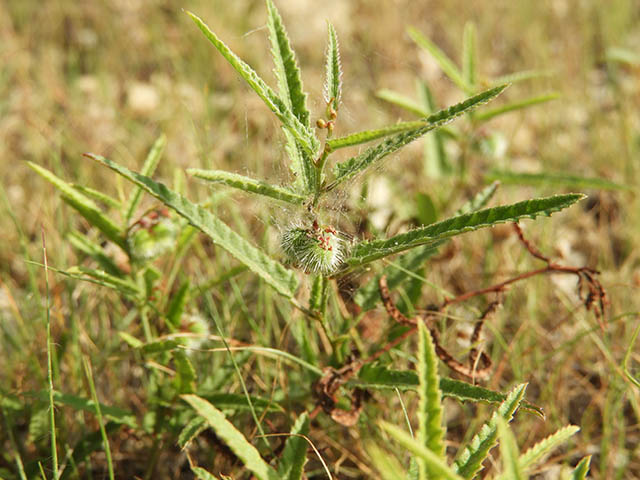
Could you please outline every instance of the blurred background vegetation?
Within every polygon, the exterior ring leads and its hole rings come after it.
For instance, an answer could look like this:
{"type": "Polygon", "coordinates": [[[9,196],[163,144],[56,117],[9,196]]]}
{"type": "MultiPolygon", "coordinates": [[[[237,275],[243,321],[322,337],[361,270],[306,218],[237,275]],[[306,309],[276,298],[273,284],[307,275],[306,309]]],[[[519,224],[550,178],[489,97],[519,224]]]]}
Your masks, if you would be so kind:
{"type": "MultiPolygon", "coordinates": [[[[367,0],[283,1],[277,2],[299,58],[313,116],[323,113],[322,72],[327,18],[335,25],[341,43],[344,95],[337,131],[341,134],[412,117],[374,97],[377,90],[386,87],[413,97],[416,77],[428,82],[442,107],[463,99],[432,59],[409,39],[405,28],[415,26],[458,62],[465,22],[477,24],[478,75],[488,78],[527,69],[548,70],[553,74],[514,86],[506,93],[511,100],[549,91],[560,92],[560,99],[495,119],[476,135],[500,143],[501,147],[470,155],[467,178],[431,179],[423,173],[422,143],[410,146],[370,179],[384,205],[370,201],[368,215],[387,207],[400,222],[415,217],[415,194],[429,194],[439,211],[451,212],[488,181],[482,176],[490,166],[524,172],[559,172],[611,180],[632,189],[608,191],[587,188],[588,199],[554,218],[526,224],[529,235],[542,250],[568,264],[598,267],[612,303],[605,332],[575,299],[575,284],[540,277],[513,289],[491,327],[491,354],[497,369],[488,386],[503,391],[518,381],[530,382],[528,398],[545,409],[547,420],[520,414],[514,425],[521,445],[529,445],[570,421],[583,429],[570,448],[561,453],[569,463],[593,453],[592,478],[640,478],[640,392],[622,372],[623,357],[640,317],[640,207],[637,194],[640,151],[640,4],[634,0],[462,1],[367,0]]],[[[73,0],[0,0],[0,359],[0,393],[42,390],[46,376],[42,268],[27,262],[42,260],[41,228],[46,238],[49,264],[62,269],[81,262],[65,237],[71,229],[87,227],[45,182],[24,165],[26,159],[42,165],[67,180],[118,196],[129,185],[80,156],[91,151],[138,169],[155,138],[162,132],[168,137],[167,149],[155,177],[183,185],[190,198],[205,198],[206,190],[183,176],[186,167],[219,168],[280,182],[287,176],[281,132],[274,117],[208,43],[181,9],[194,11],[244,59],[273,84],[263,1],[73,0]]],[[[120,352],[113,325],[128,314],[111,292],[52,275],[53,337],[57,344],[55,388],[65,391],[86,391],[79,352],[91,356],[101,400],[145,414],[141,366],[120,352]]],[[[485,285],[490,279],[524,269],[531,263],[508,230],[499,228],[458,238],[446,255],[427,269],[429,281],[455,292],[485,285]]],[[[263,293],[251,301],[256,283],[246,279],[231,287],[221,285],[216,294],[229,336],[267,346],[281,343],[287,320],[279,309],[265,313],[263,293]],[[265,315],[278,326],[260,330],[265,315]]],[[[327,423],[311,435],[339,478],[373,478],[361,440],[375,434],[366,426],[351,430],[327,423]]],[[[157,438],[129,438],[123,433],[113,439],[122,478],[144,474],[148,456],[155,447],[158,478],[175,478],[184,459],[176,445],[156,446],[157,438]]],[[[236,228],[268,243],[287,212],[266,212],[260,203],[234,193],[218,212],[236,228]]],[[[213,278],[234,263],[221,254],[208,265],[211,247],[204,240],[184,262],[184,276],[213,278]]],[[[43,438],[28,438],[32,411],[13,421],[24,461],[46,458],[43,438]]],[[[271,361],[254,360],[243,369],[256,391],[269,391],[271,382],[288,383],[271,361]]],[[[562,185],[502,186],[494,203],[576,189],[562,185]]],[[[451,443],[477,421],[474,408],[451,403],[447,412],[451,443]]],[[[370,413],[402,424],[395,395],[375,397],[370,413]]],[[[63,440],[72,446],[91,416],[70,412],[61,426],[63,440]]],[[[13,469],[10,451],[15,446],[6,433],[0,426],[0,468],[13,469]]],[[[630,370],[637,372],[640,349],[632,350],[630,370]]],[[[104,472],[101,457],[96,453],[93,472],[104,472]]],[[[456,329],[448,335],[454,345],[456,329]]]]}

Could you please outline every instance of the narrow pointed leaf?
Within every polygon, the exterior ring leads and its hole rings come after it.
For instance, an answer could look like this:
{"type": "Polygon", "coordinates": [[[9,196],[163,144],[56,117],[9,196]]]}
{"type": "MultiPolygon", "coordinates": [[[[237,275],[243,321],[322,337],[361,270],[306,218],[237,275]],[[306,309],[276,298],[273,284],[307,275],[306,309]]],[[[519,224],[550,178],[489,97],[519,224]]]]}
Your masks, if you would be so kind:
{"type": "Polygon", "coordinates": [[[397,92],[387,89],[382,89],[376,92],[376,96],[381,99],[398,106],[421,117],[427,117],[431,112],[425,109],[424,106],[410,98],[397,92]]]}
{"type": "Polygon", "coordinates": [[[205,400],[195,395],[182,395],[181,398],[187,402],[200,415],[204,418],[217,435],[234,453],[255,476],[260,480],[279,480],[280,478],[276,471],[265,462],[256,448],[227,420],[222,412],[205,400]]]}
{"type": "Polygon", "coordinates": [[[107,216],[106,216],[90,198],[77,190],[71,185],[58,177],[48,170],[34,163],[27,161],[28,166],[45,179],[51,183],[61,192],[63,200],[82,215],[91,225],[97,228],[109,239],[126,251],[126,243],[124,239],[122,230],[107,216]]]}
{"type": "Polygon", "coordinates": [[[519,463],[524,470],[528,469],[534,466],[546,455],[561,444],[565,442],[579,431],[580,427],[569,425],[560,429],[553,434],[549,436],[537,443],[520,456],[519,463]]]}
{"type": "Polygon", "coordinates": [[[424,461],[430,471],[442,478],[449,480],[462,480],[462,478],[453,471],[446,463],[445,459],[433,452],[411,437],[411,436],[395,425],[384,422],[380,422],[380,426],[403,447],[424,461]]]}
{"type": "Polygon", "coordinates": [[[463,78],[466,83],[470,87],[472,91],[476,83],[476,30],[474,22],[467,22],[464,27],[463,42],[463,78]]]}
{"type": "Polygon", "coordinates": [[[580,194],[568,194],[528,200],[510,205],[495,207],[468,214],[462,215],[386,239],[359,243],[352,250],[351,257],[346,260],[346,264],[351,267],[363,265],[372,261],[401,252],[419,245],[431,245],[437,241],[471,231],[507,222],[514,222],[524,218],[529,218],[533,219],[540,215],[549,216],[553,213],[568,207],[584,197],[580,194]]]}
{"type": "MultiPolygon", "coordinates": [[[[430,334],[423,322],[420,321],[418,331],[419,339],[417,372],[419,379],[418,431],[417,436],[419,442],[440,458],[445,458],[444,437],[445,433],[442,421],[442,393],[439,387],[440,379],[437,371],[438,363],[434,345],[430,334]]],[[[439,478],[438,473],[427,466],[423,460],[419,460],[419,468],[425,472],[422,478],[439,478]]]]}
{"type": "Polygon", "coordinates": [[[464,448],[455,463],[455,468],[458,474],[467,479],[473,478],[482,468],[482,464],[491,450],[497,443],[498,432],[497,431],[497,418],[499,417],[508,422],[512,419],[514,413],[523,399],[526,388],[526,384],[522,384],[513,389],[511,392],[493,415],[489,422],[482,427],[479,433],[474,436],[469,445],[464,448]]]}
{"type": "Polygon", "coordinates": [[[293,135],[287,129],[283,128],[286,140],[285,150],[289,158],[289,168],[294,177],[293,186],[299,192],[303,194],[313,192],[317,183],[316,179],[318,174],[314,162],[314,158],[307,152],[302,147],[293,135]]]}
{"type": "MultiPolygon", "coordinates": [[[[70,394],[63,393],[58,391],[53,391],[53,395],[54,403],[59,406],[66,406],[78,411],[82,411],[89,412],[95,415],[97,413],[96,402],[92,399],[70,394]]],[[[99,407],[103,416],[113,422],[130,426],[132,428],[137,429],[138,426],[135,415],[131,412],[114,406],[110,406],[100,403],[99,407]]],[[[37,396],[43,401],[48,398],[48,392],[44,391],[40,391],[37,396]]]]}
{"type": "MultiPolygon", "coordinates": [[[[416,121],[401,122],[378,129],[364,131],[333,139],[327,141],[327,143],[332,150],[353,146],[365,143],[397,133],[416,131],[426,127],[437,128],[437,126],[430,126],[427,121],[418,120],[416,121]]],[[[419,136],[425,133],[421,133],[419,136]]]]}
{"type": "MultiPolygon", "coordinates": [[[[425,142],[425,172],[432,178],[439,178],[452,172],[453,168],[447,157],[444,142],[444,134],[438,129],[426,135],[425,142]]],[[[424,82],[418,81],[418,92],[424,106],[428,110],[430,114],[437,110],[437,105],[429,86],[424,82]]]]}
{"type": "Polygon", "coordinates": [[[456,216],[467,214],[472,212],[477,211],[482,208],[488,203],[495,193],[501,182],[496,181],[495,180],[492,184],[486,187],[475,195],[474,197],[460,207],[456,212],[456,216]]]}
{"type": "MultiPolygon", "coordinates": [[[[330,190],[344,181],[350,179],[373,164],[435,128],[445,125],[464,113],[488,102],[501,93],[509,85],[502,85],[469,98],[457,104],[429,116],[423,120],[423,125],[396,135],[377,145],[368,149],[363,153],[344,162],[336,164],[333,171],[336,178],[326,189],[330,190]]],[[[329,144],[334,149],[366,142],[372,139],[378,138],[382,130],[362,132],[336,139],[329,144]]]]}
{"type": "Polygon", "coordinates": [[[471,87],[464,78],[458,67],[455,64],[441,49],[419,31],[412,27],[409,27],[407,31],[409,35],[416,44],[430,53],[436,61],[444,73],[459,87],[465,91],[470,91],[471,87]]]}
{"type": "Polygon", "coordinates": [[[573,471],[571,475],[571,480],[585,480],[590,468],[591,456],[587,456],[581,460],[573,471]]]}
{"type": "Polygon", "coordinates": [[[632,186],[618,183],[598,177],[586,177],[562,173],[554,173],[550,172],[538,173],[522,173],[518,172],[494,169],[489,171],[485,176],[485,179],[492,180],[497,180],[504,184],[521,185],[557,185],[576,188],[589,189],[614,190],[633,190],[632,186]]]}
{"type": "Polygon", "coordinates": [[[225,171],[217,170],[205,170],[190,168],[187,173],[201,179],[211,182],[224,184],[247,192],[270,197],[274,199],[283,201],[294,204],[300,204],[304,202],[305,197],[299,195],[285,187],[271,185],[265,182],[241,175],[225,171]]]}
{"type": "Polygon", "coordinates": [[[475,120],[479,122],[485,122],[497,116],[523,109],[536,105],[557,99],[561,96],[556,93],[550,93],[514,102],[492,109],[479,112],[475,115],[475,120]]]}
{"type": "MultiPolygon", "coordinates": [[[[156,169],[166,145],[166,136],[162,133],[154,143],[147,156],[140,172],[142,175],[149,176],[153,174],[156,169]]],[[[128,225],[136,210],[142,197],[142,189],[138,187],[131,196],[126,211],[126,225],[128,225]]]]}
{"type": "Polygon", "coordinates": [[[336,31],[332,25],[328,22],[328,39],[326,55],[325,78],[324,91],[326,103],[331,102],[334,110],[337,112],[341,98],[342,83],[341,78],[342,74],[339,47],[336,31]]]}
{"type": "Polygon", "coordinates": [[[504,477],[510,480],[523,480],[526,478],[518,461],[519,452],[515,438],[507,423],[504,419],[497,417],[498,434],[500,441],[500,448],[502,460],[504,477]]]}
{"type": "Polygon", "coordinates": [[[195,476],[200,480],[220,480],[215,476],[203,468],[201,467],[195,466],[191,466],[191,469],[195,476]]]}
{"type": "Polygon", "coordinates": [[[267,0],[269,38],[271,42],[271,50],[275,65],[274,71],[277,79],[281,98],[305,127],[310,128],[309,119],[309,112],[306,106],[306,94],[303,90],[300,70],[293,50],[281,17],[275,5],[272,0],[267,0]]]}
{"type": "Polygon", "coordinates": [[[313,132],[304,126],[287,105],[262,79],[252,68],[231,51],[227,45],[218,38],[200,18],[191,12],[187,12],[206,37],[258,95],[265,103],[270,110],[274,112],[283,124],[293,135],[303,148],[312,155],[316,153],[319,147],[319,143],[313,132]]]}
{"type": "Polygon", "coordinates": [[[106,206],[120,211],[121,206],[120,202],[112,197],[104,193],[88,187],[81,185],[76,184],[72,184],[73,188],[82,194],[96,201],[101,203],[106,206]]]}
{"type": "Polygon", "coordinates": [[[291,431],[292,436],[288,437],[282,454],[278,471],[281,479],[286,480],[301,480],[307,458],[308,441],[299,435],[308,435],[310,422],[309,417],[307,413],[303,413],[296,421],[291,431]]]}
{"type": "Polygon", "coordinates": [[[131,171],[103,157],[92,155],[86,155],[90,158],[108,167],[136,184],[174,210],[189,221],[193,226],[201,230],[210,237],[212,241],[227,251],[261,277],[281,294],[286,297],[292,298],[297,288],[297,278],[293,272],[271,258],[228,227],[228,226],[207,210],[200,206],[191,202],[181,195],[171,190],[161,183],[156,182],[150,178],[131,171]]]}
{"type": "Polygon", "coordinates": [[[533,70],[528,70],[517,72],[512,73],[496,78],[492,80],[492,84],[496,85],[506,83],[517,83],[528,80],[537,78],[553,76],[554,72],[550,70],[533,70]]]}
{"type": "Polygon", "coordinates": [[[201,433],[208,428],[208,424],[204,418],[200,416],[197,416],[187,423],[181,431],[178,437],[177,442],[181,449],[183,449],[195,438],[201,433]]]}
{"type": "Polygon", "coordinates": [[[98,263],[99,266],[108,274],[117,277],[122,277],[123,273],[112,258],[106,254],[104,249],[99,245],[91,240],[85,235],[74,231],[69,234],[67,238],[71,244],[78,250],[86,254],[98,263]]]}
{"type": "Polygon", "coordinates": [[[80,266],[75,266],[63,271],[57,270],[49,267],[49,269],[76,279],[98,284],[118,291],[123,294],[133,296],[140,294],[140,291],[137,285],[128,279],[115,276],[103,271],[80,266]]]}

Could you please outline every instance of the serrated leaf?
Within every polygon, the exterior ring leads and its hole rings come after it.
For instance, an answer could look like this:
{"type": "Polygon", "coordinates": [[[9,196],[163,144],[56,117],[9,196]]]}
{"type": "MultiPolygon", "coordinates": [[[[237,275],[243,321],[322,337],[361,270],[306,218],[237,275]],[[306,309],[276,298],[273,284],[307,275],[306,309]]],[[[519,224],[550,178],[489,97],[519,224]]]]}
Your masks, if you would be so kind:
{"type": "Polygon", "coordinates": [[[575,188],[610,190],[633,190],[632,186],[616,183],[603,178],[593,177],[586,177],[562,173],[549,172],[535,173],[525,173],[510,171],[493,169],[485,174],[485,179],[492,180],[497,180],[504,184],[521,185],[558,185],[575,188]]]}
{"type": "Polygon", "coordinates": [[[590,468],[591,456],[587,456],[581,460],[573,471],[571,475],[571,480],[585,480],[590,468]]]}
{"type": "Polygon", "coordinates": [[[27,165],[37,173],[56,187],[61,192],[63,200],[82,215],[91,225],[97,228],[109,239],[126,251],[126,243],[124,239],[122,230],[108,217],[104,214],[92,200],[82,193],[75,189],[68,183],[58,177],[48,170],[32,162],[27,161],[27,165]]]}
{"type": "Polygon", "coordinates": [[[323,311],[326,298],[325,294],[327,286],[327,280],[324,276],[320,275],[316,275],[313,279],[309,301],[309,308],[311,311],[315,311],[319,312],[323,311]]]}
{"type": "Polygon", "coordinates": [[[498,409],[492,416],[489,422],[483,425],[479,433],[474,436],[469,445],[460,450],[461,451],[454,465],[457,473],[463,477],[468,479],[472,478],[483,468],[482,464],[491,449],[496,445],[498,436],[497,427],[497,418],[499,417],[508,422],[512,419],[514,413],[522,401],[526,388],[527,384],[521,384],[513,389],[498,409]]]}
{"type": "Polygon", "coordinates": [[[304,150],[289,131],[283,128],[286,140],[285,150],[289,158],[289,167],[294,177],[293,185],[297,191],[304,194],[312,192],[316,187],[318,173],[314,164],[314,158],[304,150]]]}
{"type": "Polygon", "coordinates": [[[497,116],[523,109],[536,105],[554,100],[561,96],[557,93],[546,94],[537,96],[514,102],[508,103],[502,106],[480,112],[475,115],[475,120],[478,122],[485,122],[497,116]]]}
{"type": "Polygon", "coordinates": [[[186,426],[182,429],[178,437],[178,444],[183,450],[188,444],[208,427],[206,420],[202,417],[198,416],[189,421],[186,426]]]}
{"type": "Polygon", "coordinates": [[[523,218],[529,218],[533,219],[540,215],[549,216],[553,213],[568,207],[585,196],[578,194],[568,194],[528,200],[510,205],[495,207],[451,218],[444,221],[397,235],[388,239],[362,242],[354,246],[350,256],[345,263],[350,267],[360,266],[375,260],[404,251],[419,245],[432,245],[438,241],[467,232],[507,222],[515,222],[523,218]]]}
{"type": "Polygon", "coordinates": [[[337,112],[341,98],[342,83],[341,78],[342,74],[339,47],[336,31],[331,23],[327,23],[328,32],[328,36],[326,56],[325,74],[324,93],[327,104],[331,103],[333,110],[337,112]]]}
{"type": "Polygon", "coordinates": [[[436,61],[444,73],[460,88],[465,91],[471,91],[472,87],[465,79],[460,71],[453,61],[436,45],[419,31],[412,27],[407,28],[408,34],[417,45],[429,52],[436,61]]]}
{"type": "MultiPolygon", "coordinates": [[[[140,172],[142,175],[149,176],[153,174],[156,169],[166,145],[166,137],[163,133],[157,139],[152,146],[147,156],[140,172]]],[[[134,191],[129,200],[125,216],[125,224],[128,225],[138,206],[142,195],[142,189],[138,187],[134,191]]]]}
{"type": "Polygon", "coordinates": [[[274,71],[277,79],[280,92],[280,97],[287,105],[305,127],[310,128],[309,117],[309,112],[306,106],[306,94],[303,90],[300,70],[293,50],[281,17],[275,5],[272,0],[267,0],[269,38],[271,42],[271,50],[275,66],[274,71]]]}
{"type": "MultiPolygon", "coordinates": [[[[438,367],[438,360],[433,342],[430,334],[423,322],[419,322],[418,327],[418,354],[417,373],[419,380],[418,432],[417,437],[418,441],[440,458],[445,458],[444,436],[445,432],[442,422],[442,393],[439,388],[440,378],[437,371],[438,367]]],[[[419,467],[422,472],[421,478],[439,479],[438,474],[427,466],[424,461],[419,460],[419,467]]]]}
{"type": "Polygon", "coordinates": [[[516,440],[507,423],[504,419],[497,417],[496,420],[499,439],[503,468],[503,475],[510,480],[524,480],[525,477],[518,460],[519,456],[519,451],[517,445],[516,440]]]}
{"type": "Polygon", "coordinates": [[[424,461],[431,472],[440,478],[444,478],[450,480],[462,480],[446,463],[445,459],[439,456],[414,439],[408,434],[395,425],[384,422],[380,422],[380,426],[403,447],[424,461]]]}
{"type": "Polygon", "coordinates": [[[315,155],[319,148],[319,143],[313,131],[303,125],[286,104],[259,76],[252,68],[231,51],[227,45],[219,39],[199,17],[190,12],[186,12],[193,20],[207,38],[223,56],[265,103],[269,109],[275,113],[282,123],[292,134],[308,154],[315,155]]]}
{"type": "MultiPolygon", "coordinates": [[[[360,371],[357,379],[349,382],[349,386],[370,389],[385,389],[414,390],[418,388],[419,380],[415,371],[394,370],[379,366],[365,365],[360,371]]],[[[507,395],[486,388],[449,378],[440,378],[439,387],[444,396],[456,399],[461,402],[471,402],[498,405],[506,400],[507,395]]],[[[520,407],[544,419],[544,413],[541,408],[523,401],[520,407]]]]}
{"type": "Polygon", "coordinates": [[[553,434],[548,436],[534,445],[519,457],[519,463],[522,469],[526,470],[532,467],[536,464],[546,455],[558,446],[566,441],[580,430],[580,427],[569,425],[560,429],[553,434]]]}
{"type": "MultiPolygon", "coordinates": [[[[330,190],[342,182],[351,178],[370,166],[428,132],[452,121],[459,116],[491,100],[501,93],[509,85],[502,85],[469,98],[457,104],[429,116],[423,120],[423,126],[417,127],[394,136],[375,146],[368,149],[363,153],[344,162],[336,164],[333,170],[336,178],[325,190],[330,190]]],[[[354,145],[378,138],[385,129],[357,133],[334,140],[329,144],[333,148],[340,148],[344,146],[354,145]]],[[[406,124],[416,125],[420,122],[404,122],[406,124]]]]}
{"type": "Polygon", "coordinates": [[[140,348],[143,353],[149,355],[175,350],[180,346],[180,342],[176,340],[170,339],[159,339],[161,340],[156,340],[143,344],[140,348]]]}
{"type": "Polygon", "coordinates": [[[301,480],[307,458],[308,442],[299,435],[307,435],[309,431],[310,420],[308,415],[305,411],[296,421],[291,431],[292,436],[288,437],[283,451],[278,469],[278,473],[282,480],[301,480]]]}
{"type": "Polygon", "coordinates": [[[462,75],[465,82],[470,87],[472,91],[476,83],[476,30],[474,22],[467,22],[464,27],[463,40],[463,62],[462,75]]]}
{"type": "Polygon", "coordinates": [[[182,395],[181,398],[186,402],[203,417],[214,431],[220,440],[224,441],[226,444],[251,472],[260,480],[280,480],[278,473],[264,461],[255,447],[247,441],[243,434],[239,431],[225,418],[224,414],[204,399],[194,395],[182,395]]]}
{"type": "Polygon", "coordinates": [[[87,156],[108,167],[138,185],[189,221],[195,227],[201,230],[210,237],[212,241],[223,248],[261,277],[279,293],[286,297],[293,298],[297,287],[297,279],[294,272],[272,259],[235,232],[215,216],[201,206],[191,202],[181,195],[171,190],[161,183],[156,182],[150,178],[129,170],[103,157],[92,155],[87,156]]]}
{"type": "Polygon", "coordinates": [[[285,187],[271,185],[265,182],[241,175],[225,171],[217,170],[207,170],[188,168],[187,173],[201,179],[211,182],[224,184],[247,192],[270,197],[274,199],[283,201],[294,204],[300,204],[304,202],[305,197],[297,194],[289,189],[285,187]]]}

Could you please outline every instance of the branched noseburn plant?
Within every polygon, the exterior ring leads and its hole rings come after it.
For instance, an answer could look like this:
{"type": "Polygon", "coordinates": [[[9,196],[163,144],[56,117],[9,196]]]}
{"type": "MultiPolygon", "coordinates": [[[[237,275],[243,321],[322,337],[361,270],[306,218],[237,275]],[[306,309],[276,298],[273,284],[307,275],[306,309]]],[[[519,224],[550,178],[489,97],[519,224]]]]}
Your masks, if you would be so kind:
{"type": "MultiPolygon", "coordinates": [[[[493,419],[461,457],[457,474],[444,464],[440,426],[440,396],[449,396],[464,401],[477,401],[500,405],[497,415],[509,419],[524,396],[524,386],[507,395],[461,381],[437,376],[434,357],[424,329],[420,330],[424,361],[418,372],[393,370],[375,363],[381,355],[421,328],[423,321],[410,321],[396,313],[388,292],[410,277],[405,274],[421,265],[450,237],[499,224],[550,215],[566,208],[583,198],[582,194],[566,194],[486,208],[498,185],[485,188],[450,218],[386,238],[351,240],[330,221],[331,192],[351,182],[408,144],[491,101],[507,88],[507,84],[496,85],[446,109],[422,115],[420,119],[334,137],[343,96],[340,57],[336,30],[329,24],[326,54],[325,95],[326,112],[315,123],[307,106],[298,64],[280,16],[272,0],[267,0],[268,28],[278,88],[274,90],[196,15],[188,13],[199,29],[281,122],[293,182],[282,186],[225,171],[189,169],[187,173],[211,183],[229,186],[297,209],[297,222],[281,232],[281,252],[268,253],[231,228],[204,205],[192,202],[182,194],[151,178],[165,143],[164,136],[157,141],[139,173],[96,154],[85,156],[107,167],[137,186],[124,203],[89,188],[71,185],[36,164],[29,165],[62,192],[62,198],[129,258],[123,265],[116,262],[91,233],[71,235],[72,244],[95,261],[101,268],[75,267],[61,273],[112,288],[133,302],[144,330],[144,342],[123,330],[119,335],[131,348],[165,366],[155,370],[156,420],[152,430],[168,428],[181,418],[191,419],[179,434],[178,442],[184,446],[209,425],[258,478],[301,478],[305,442],[286,443],[283,471],[275,471],[214,406],[248,406],[261,433],[263,429],[253,406],[260,400],[248,395],[235,360],[231,357],[247,399],[211,394],[203,401],[195,369],[177,336],[157,337],[158,331],[177,333],[186,302],[207,286],[183,283],[168,300],[155,297],[162,276],[151,261],[171,249],[183,256],[197,229],[242,264],[237,271],[251,271],[310,320],[317,321],[333,355],[329,362],[341,368],[326,367],[327,356],[307,361],[268,346],[255,347],[294,362],[311,372],[317,381],[309,390],[317,399],[311,418],[323,410],[342,425],[355,425],[370,389],[415,388],[426,391],[421,401],[421,423],[427,424],[420,433],[420,447],[406,447],[416,454],[421,478],[428,472],[454,479],[466,468],[474,472],[496,440],[500,422],[493,419]],[[373,280],[356,293],[355,300],[364,312],[374,306],[381,297],[391,317],[412,327],[364,360],[346,358],[344,338],[357,320],[345,317],[346,328],[336,336],[328,328],[328,298],[335,293],[331,282],[395,254],[402,255],[398,261],[402,268],[373,280]],[[161,201],[161,205],[134,219],[143,191],[161,201]],[[378,141],[346,160],[332,163],[332,152],[378,141]],[[353,388],[351,411],[338,406],[338,392],[353,388]],[[99,202],[119,212],[124,221],[115,221],[98,206],[99,202]],[[301,278],[311,283],[309,299],[302,298],[301,278]],[[171,364],[172,379],[167,383],[162,374],[171,364]],[[274,258],[284,253],[286,264],[274,258]]],[[[590,305],[605,298],[592,270],[561,267],[527,246],[532,255],[547,262],[548,266],[513,281],[544,273],[573,273],[587,285],[590,305]]],[[[460,374],[479,375],[478,362],[486,362],[483,355],[472,352],[476,366],[456,369],[454,358],[438,345],[435,330],[430,329],[438,356],[460,374]]],[[[505,290],[507,283],[446,300],[442,308],[470,297],[505,290]]],[[[306,415],[295,425],[293,438],[299,439],[307,427],[306,415]]],[[[201,478],[209,478],[210,474],[194,465],[193,470],[201,478]]],[[[538,407],[522,402],[523,407],[540,414],[538,407]]],[[[264,401],[265,412],[280,406],[264,401]]],[[[176,272],[169,273],[171,283],[176,272]]]]}

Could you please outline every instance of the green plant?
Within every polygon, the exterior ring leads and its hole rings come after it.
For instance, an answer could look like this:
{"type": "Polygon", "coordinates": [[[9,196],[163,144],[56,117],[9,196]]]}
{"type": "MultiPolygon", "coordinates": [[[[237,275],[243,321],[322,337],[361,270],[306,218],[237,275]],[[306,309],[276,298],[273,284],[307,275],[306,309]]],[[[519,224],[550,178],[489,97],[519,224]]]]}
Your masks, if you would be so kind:
{"type": "MultiPolygon", "coordinates": [[[[138,355],[155,366],[148,389],[155,408],[143,426],[131,421],[127,412],[111,412],[94,401],[76,397],[67,398],[68,403],[106,417],[117,424],[134,423],[134,428],[155,433],[168,432],[184,446],[210,425],[258,478],[279,478],[274,470],[231,424],[225,423],[221,408],[250,410],[266,451],[269,446],[258,413],[282,409],[278,403],[250,395],[207,295],[207,286],[249,270],[304,315],[303,320],[319,326],[316,338],[322,338],[328,345],[322,357],[305,351],[305,359],[269,346],[244,348],[246,352],[262,351],[299,364],[316,383],[306,389],[306,398],[316,397],[315,417],[321,409],[342,425],[355,425],[367,396],[365,389],[416,388],[428,390],[421,399],[421,423],[419,452],[417,461],[422,477],[429,471],[446,475],[440,422],[440,396],[501,405],[499,414],[509,419],[524,397],[524,386],[509,396],[459,380],[437,377],[434,353],[419,368],[417,381],[414,372],[392,370],[379,359],[423,324],[418,321],[379,349],[362,346],[362,352],[373,350],[365,360],[351,359],[348,333],[359,320],[346,314],[336,321],[329,304],[337,302],[336,281],[390,256],[404,254],[398,261],[406,268],[389,275],[388,289],[410,280],[411,274],[453,236],[503,223],[550,215],[576,203],[583,195],[566,194],[486,208],[498,185],[493,185],[481,191],[450,218],[384,238],[361,239],[340,231],[332,220],[333,193],[408,144],[490,101],[505,90],[506,84],[494,86],[448,108],[423,115],[421,119],[335,137],[342,96],[340,57],[336,32],[329,24],[325,81],[326,113],[313,126],[297,62],[275,4],[267,0],[268,27],[279,90],[275,92],[252,68],[232,52],[197,16],[188,13],[201,31],[282,123],[293,181],[283,186],[224,171],[188,169],[195,177],[288,204],[297,222],[282,229],[282,252],[269,253],[233,229],[203,204],[192,203],[184,194],[152,179],[166,140],[160,136],[139,173],[96,154],[85,155],[136,185],[124,202],[91,189],[70,184],[32,162],[29,166],[61,191],[63,199],[124,254],[127,260],[119,264],[92,232],[72,234],[70,241],[100,267],[76,266],[59,273],[112,288],[134,307],[132,316],[141,320],[143,340],[121,328],[120,337],[138,355]],[[227,396],[204,388],[188,353],[190,348],[181,319],[188,300],[203,298],[203,308],[214,322],[245,395],[227,396]],[[164,275],[152,261],[172,250],[179,257],[189,248],[198,229],[241,264],[206,284],[192,285],[185,280],[168,298],[155,296],[163,281],[174,282],[176,271],[164,275]],[[334,151],[357,146],[378,140],[382,141],[329,168],[334,151]],[[163,204],[144,213],[134,221],[142,192],[147,192],[163,204]],[[120,215],[121,222],[104,213],[98,202],[120,215]],[[350,389],[353,393],[350,406],[339,396],[350,389]],[[309,298],[303,297],[301,282],[311,285],[309,298]],[[293,269],[273,257],[284,253],[293,269]],[[168,369],[174,374],[170,378],[162,373],[168,369]],[[208,424],[194,415],[194,409],[208,424]]],[[[297,436],[305,433],[307,420],[300,420],[294,427],[279,466],[291,478],[301,478],[305,452],[297,436]]],[[[356,293],[356,301],[363,310],[377,304],[381,275],[356,293]]],[[[536,257],[547,261],[548,267],[533,274],[559,272],[576,274],[594,286],[592,270],[560,267],[528,250],[536,257]]],[[[494,443],[500,423],[496,420],[489,427],[489,435],[480,439],[483,458],[494,443]]],[[[454,370],[471,377],[481,372],[474,368],[461,368],[441,346],[439,354],[454,370]]],[[[186,332],[201,337],[203,325],[189,324],[186,332]]],[[[298,345],[303,352],[313,340],[302,335],[298,345]]],[[[193,470],[201,479],[210,475],[193,464],[193,470]]],[[[468,297],[447,298],[443,308],[468,297]]],[[[478,295],[504,288],[500,286],[472,293],[478,295]]],[[[539,407],[524,403],[525,408],[540,413],[539,407]]],[[[388,306],[388,296],[381,287],[382,298],[388,306]]],[[[432,348],[422,342],[421,350],[432,348]]],[[[513,447],[506,452],[513,457],[513,447]]]]}

